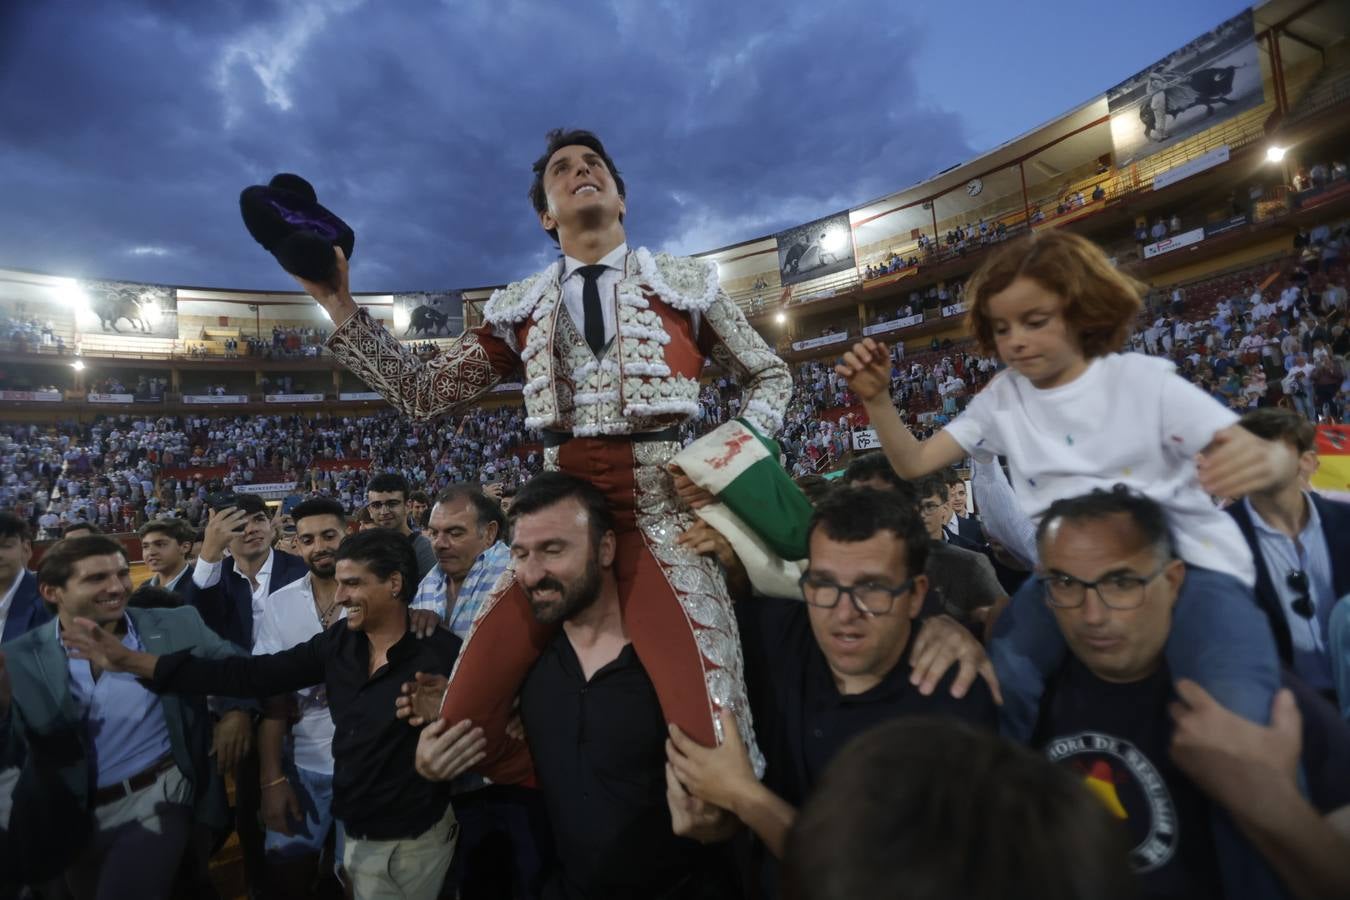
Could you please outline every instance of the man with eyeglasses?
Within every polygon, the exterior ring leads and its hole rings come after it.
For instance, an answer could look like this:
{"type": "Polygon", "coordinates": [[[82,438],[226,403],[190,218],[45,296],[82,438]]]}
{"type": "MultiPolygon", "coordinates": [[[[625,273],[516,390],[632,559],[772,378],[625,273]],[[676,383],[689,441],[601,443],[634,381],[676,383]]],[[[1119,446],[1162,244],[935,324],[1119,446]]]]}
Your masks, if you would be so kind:
{"type": "Polygon", "coordinates": [[[1337,854],[1350,850],[1350,784],[1342,763],[1350,749],[1350,732],[1323,700],[1294,678],[1276,700],[1270,728],[1248,722],[1223,709],[1199,686],[1184,680],[1173,686],[1164,655],[1179,591],[1186,575],[1186,564],[1176,557],[1162,508],[1146,497],[1119,487],[1053,503],[1038,527],[1039,583],[1071,653],[1049,684],[1032,742],[1053,762],[1074,772],[1123,825],[1142,894],[1151,897],[1198,897],[1269,896],[1241,879],[1252,853],[1216,812],[1223,810],[1297,896],[1337,896],[1304,886],[1310,873],[1336,881],[1337,854]],[[1300,768],[1306,777],[1309,802],[1300,795],[1297,779],[1300,768]]]}
{"type": "Polygon", "coordinates": [[[1306,482],[1318,468],[1314,425],[1295,411],[1277,408],[1263,408],[1247,413],[1238,423],[1261,438],[1287,442],[1299,456],[1299,469],[1289,480],[1248,496],[1227,508],[1251,547],[1256,567],[1256,598],[1270,622],[1282,661],[1310,686],[1330,697],[1334,688],[1332,657],[1328,644],[1330,618],[1338,597],[1350,595],[1350,506],[1325,499],[1306,489],[1306,482]]]}
{"type": "MultiPolygon", "coordinates": [[[[673,727],[668,753],[675,777],[691,795],[731,812],[748,825],[778,858],[796,813],[834,756],[856,735],[899,716],[950,716],[993,731],[997,721],[994,695],[969,662],[948,671],[934,686],[918,687],[929,651],[913,652],[918,631],[913,624],[923,606],[929,580],[924,573],[930,542],[918,512],[912,505],[897,502],[890,491],[840,486],[817,505],[810,527],[808,566],[801,579],[803,601],[755,597],[736,604],[758,737],[768,765],[762,783],[755,778],[734,728],[725,727],[722,746],[704,749],[673,727]]],[[[985,677],[993,682],[987,660],[979,654],[985,677]]]]}
{"type": "Polygon", "coordinates": [[[387,472],[374,476],[367,485],[367,507],[374,527],[395,531],[407,539],[416,554],[419,580],[425,577],[437,564],[436,553],[428,538],[410,527],[408,501],[411,492],[409,482],[399,473],[387,472]]]}

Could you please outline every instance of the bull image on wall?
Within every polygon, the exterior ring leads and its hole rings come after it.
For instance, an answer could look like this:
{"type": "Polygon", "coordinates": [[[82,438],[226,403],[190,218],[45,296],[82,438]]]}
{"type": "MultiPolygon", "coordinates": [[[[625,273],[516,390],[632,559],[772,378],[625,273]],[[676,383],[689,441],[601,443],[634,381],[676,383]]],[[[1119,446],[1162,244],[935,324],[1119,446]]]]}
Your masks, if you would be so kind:
{"type": "Polygon", "coordinates": [[[82,283],[81,288],[88,302],[87,308],[77,311],[78,326],[82,332],[133,337],[178,338],[176,291],[164,286],[123,282],[91,281],[82,283]]]}
{"type": "Polygon", "coordinates": [[[1260,56],[1254,38],[1252,11],[1248,9],[1106,92],[1116,164],[1124,167],[1261,105],[1265,100],[1260,56]]]}
{"type": "Polygon", "coordinates": [[[458,336],[463,329],[462,295],[457,291],[440,292],[419,292],[394,294],[395,320],[395,336],[401,339],[416,340],[458,336]]]}

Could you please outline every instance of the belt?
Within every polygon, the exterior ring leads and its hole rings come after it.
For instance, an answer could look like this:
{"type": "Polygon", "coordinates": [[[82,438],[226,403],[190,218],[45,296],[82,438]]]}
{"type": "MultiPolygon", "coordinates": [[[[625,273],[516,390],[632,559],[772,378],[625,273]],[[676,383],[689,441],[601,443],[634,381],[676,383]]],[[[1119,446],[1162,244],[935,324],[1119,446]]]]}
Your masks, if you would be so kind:
{"type": "Polygon", "coordinates": [[[98,789],[92,795],[93,806],[97,807],[106,805],[122,799],[131,794],[144,789],[154,784],[161,774],[174,766],[173,756],[168,755],[144,770],[118,783],[98,789]]]}
{"type": "MultiPolygon", "coordinates": [[[[673,426],[658,431],[619,435],[595,435],[595,439],[615,441],[625,441],[637,443],[646,442],[675,441],[679,440],[679,426],[673,426]]],[[[542,443],[545,448],[552,448],[560,446],[577,437],[571,432],[566,432],[545,430],[542,434],[542,443]]]]}

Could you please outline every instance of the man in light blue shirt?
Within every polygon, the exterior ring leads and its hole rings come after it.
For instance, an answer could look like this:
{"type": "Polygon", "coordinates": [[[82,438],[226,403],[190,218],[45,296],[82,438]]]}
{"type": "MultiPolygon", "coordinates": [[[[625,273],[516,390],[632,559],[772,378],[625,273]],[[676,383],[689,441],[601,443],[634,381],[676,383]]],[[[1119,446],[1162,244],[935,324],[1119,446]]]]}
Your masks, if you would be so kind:
{"type": "Polygon", "coordinates": [[[10,679],[9,690],[0,689],[0,760],[25,759],[20,788],[27,776],[30,787],[21,798],[16,788],[10,837],[23,836],[24,846],[10,849],[26,883],[44,882],[62,873],[75,897],[167,897],[194,823],[218,829],[228,821],[225,794],[215,766],[209,764],[210,728],[204,699],[156,694],[131,675],[99,670],[67,653],[64,639],[77,619],[89,619],[132,649],[164,654],[189,648],[216,659],[238,651],[209,631],[194,609],[126,609],[131,587],[128,562],[120,544],[98,535],[63,540],[45,554],[37,576],[42,598],[57,608],[57,619],[5,644],[0,679],[10,679]],[[47,779],[34,779],[39,762],[53,771],[47,779]]]}

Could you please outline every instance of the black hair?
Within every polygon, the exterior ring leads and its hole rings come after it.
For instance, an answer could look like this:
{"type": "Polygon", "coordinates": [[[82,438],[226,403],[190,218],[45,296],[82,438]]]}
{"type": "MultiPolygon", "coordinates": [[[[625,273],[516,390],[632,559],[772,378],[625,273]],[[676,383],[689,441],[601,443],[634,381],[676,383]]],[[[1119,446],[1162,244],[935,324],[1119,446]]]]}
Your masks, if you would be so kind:
{"type": "Polygon", "coordinates": [[[142,585],[133,592],[128,599],[128,606],[141,609],[154,608],[176,608],[183,605],[183,598],[175,592],[162,587],[147,583],[142,585]]]}
{"type": "Polygon", "coordinates": [[[507,532],[507,519],[499,504],[485,493],[476,485],[468,483],[450,484],[438,494],[434,505],[449,504],[465,499],[475,510],[478,528],[481,532],[489,523],[496,522],[498,539],[505,539],[507,532]]]}
{"type": "Polygon", "coordinates": [[[400,492],[406,502],[410,493],[410,486],[408,481],[403,475],[396,472],[386,472],[375,476],[366,485],[367,494],[374,492],[388,493],[393,492],[400,492]]]}
{"type": "Polygon", "coordinates": [[[1277,407],[1265,407],[1247,412],[1237,423],[1251,433],[1268,441],[1281,440],[1290,443],[1301,454],[1315,449],[1316,427],[1306,418],[1294,410],[1277,407]]]}
{"type": "Polygon", "coordinates": [[[233,506],[251,518],[259,514],[266,514],[267,510],[266,503],[260,495],[249,493],[236,494],[233,506]]]}
{"type": "Polygon", "coordinates": [[[291,512],[292,521],[297,524],[303,519],[309,517],[327,515],[335,516],[345,528],[346,522],[346,511],[340,502],[330,497],[319,496],[307,499],[296,505],[291,512]]]}
{"type": "MultiPolygon", "coordinates": [[[[626,199],[626,187],[617,167],[600,140],[594,133],[586,130],[557,128],[549,131],[546,136],[546,150],[533,164],[534,179],[529,190],[529,197],[536,214],[542,214],[548,210],[548,201],[543,184],[545,172],[549,161],[558,150],[568,146],[583,146],[593,151],[601,157],[615,183],[619,197],[626,199]]],[[[547,232],[556,244],[560,241],[555,227],[547,232]]]]}
{"type": "Polygon", "coordinates": [[[61,535],[64,539],[73,532],[82,531],[87,531],[92,535],[97,535],[102,534],[101,530],[95,523],[82,519],[77,521],[69,523],[63,527],[61,535]]]}
{"type": "Polygon", "coordinates": [[[64,587],[73,573],[76,563],[90,557],[118,554],[126,558],[126,552],[118,542],[104,535],[90,535],[59,540],[44,553],[37,571],[37,580],[40,585],[64,587]]]}
{"type": "Polygon", "coordinates": [[[149,521],[143,524],[138,530],[138,535],[143,539],[151,533],[163,533],[178,543],[193,543],[197,538],[197,533],[186,521],[174,518],[163,518],[149,521]]]}
{"type": "Polygon", "coordinates": [[[913,486],[917,497],[920,501],[936,495],[940,502],[945,504],[948,500],[950,495],[948,483],[940,474],[930,474],[915,480],[913,486]]]}
{"type": "Polygon", "coordinates": [[[916,504],[905,502],[901,492],[846,485],[835,489],[816,506],[808,531],[808,542],[818,527],[831,540],[850,543],[865,541],[881,531],[890,531],[905,544],[907,577],[914,577],[924,573],[928,556],[929,536],[918,513],[916,504]]]}
{"type": "Polygon", "coordinates": [[[880,478],[897,488],[907,484],[895,470],[883,452],[872,452],[855,457],[846,469],[843,477],[844,481],[849,483],[870,480],[874,478],[880,478]]]}
{"type": "Polygon", "coordinates": [[[1095,489],[1090,493],[1054,501],[1043,515],[1036,531],[1038,548],[1044,541],[1052,525],[1058,521],[1071,522],[1097,521],[1118,515],[1128,516],[1146,543],[1155,549],[1161,559],[1175,558],[1175,544],[1163,509],[1157,502],[1123,484],[1116,484],[1111,490],[1095,489]]]}
{"type": "Polygon", "coordinates": [[[350,535],[343,539],[336,552],[335,561],[348,560],[364,564],[377,578],[386,581],[396,572],[402,576],[402,588],[400,592],[400,601],[410,603],[414,596],[419,582],[417,558],[410,541],[399,532],[376,528],[350,535]]]}
{"type": "Polygon", "coordinates": [[[431,499],[427,492],[420,490],[414,490],[408,496],[408,502],[419,502],[430,505],[431,499]]]}
{"type": "Polygon", "coordinates": [[[832,481],[818,474],[811,473],[794,479],[796,483],[813,507],[819,504],[823,498],[829,494],[835,485],[832,481]]]}
{"type": "Polygon", "coordinates": [[[536,475],[521,488],[511,505],[510,518],[513,523],[526,515],[544,510],[568,499],[575,499],[585,509],[590,529],[593,548],[597,547],[606,532],[615,530],[615,521],[606,499],[601,491],[586,480],[560,472],[552,471],[536,475]]]}
{"type": "Polygon", "coordinates": [[[18,537],[22,541],[31,542],[33,537],[32,529],[28,522],[11,511],[0,511],[0,538],[18,537]]]}
{"type": "Polygon", "coordinates": [[[788,834],[782,883],[788,900],[847,900],[895,895],[899,883],[907,900],[994,900],[1006,897],[1036,897],[1042,900],[1122,900],[1138,896],[1137,880],[1131,870],[1123,830],[1078,778],[1031,750],[951,719],[903,716],[858,735],[834,757],[788,834]]]}

